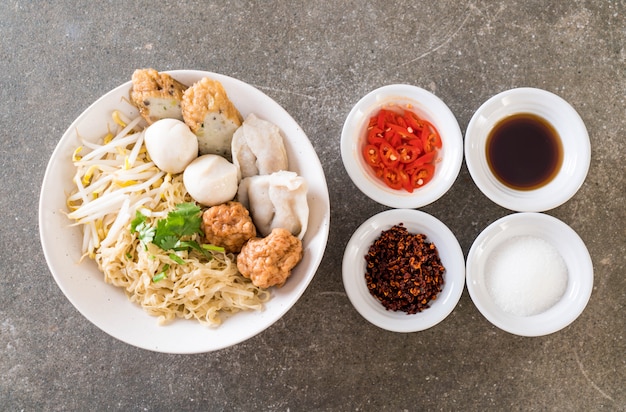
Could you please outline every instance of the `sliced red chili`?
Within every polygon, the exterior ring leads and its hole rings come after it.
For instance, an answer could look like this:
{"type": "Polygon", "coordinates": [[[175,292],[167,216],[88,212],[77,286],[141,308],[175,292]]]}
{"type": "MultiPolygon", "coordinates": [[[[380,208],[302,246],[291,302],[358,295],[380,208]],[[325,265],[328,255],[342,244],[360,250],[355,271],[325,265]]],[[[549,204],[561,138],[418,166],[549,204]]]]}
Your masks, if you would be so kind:
{"type": "Polygon", "coordinates": [[[434,165],[430,164],[424,164],[417,169],[410,177],[410,183],[413,187],[418,188],[423,186],[429,182],[433,178],[434,172],[434,165]]]}
{"type": "Polygon", "coordinates": [[[416,115],[409,111],[405,111],[405,118],[407,123],[408,124],[406,125],[412,129],[412,133],[416,135],[416,136],[420,136],[419,135],[418,133],[425,127],[420,122],[416,115]]]}
{"type": "Polygon", "coordinates": [[[386,141],[383,137],[375,135],[374,136],[368,137],[367,143],[371,145],[373,145],[379,148],[381,144],[386,142],[386,141]]]}
{"type": "Polygon", "coordinates": [[[399,155],[395,148],[391,144],[387,142],[383,142],[379,147],[380,157],[382,159],[382,163],[387,167],[395,167],[399,160],[399,155]]]}
{"type": "Polygon", "coordinates": [[[438,135],[437,129],[436,129],[434,125],[427,120],[422,120],[422,121],[427,128],[428,128],[430,132],[438,135]]]}
{"type": "Polygon", "coordinates": [[[410,163],[414,161],[419,157],[420,151],[418,147],[407,144],[404,144],[397,147],[397,152],[399,156],[399,161],[406,164],[410,163]]]}
{"type": "Polygon", "coordinates": [[[422,145],[425,152],[429,152],[433,150],[432,146],[429,142],[429,136],[430,132],[428,127],[424,127],[420,136],[421,142],[422,140],[422,145]]]}
{"type": "Polygon", "coordinates": [[[363,156],[365,160],[370,166],[379,167],[381,164],[381,159],[379,149],[374,145],[369,144],[363,147],[363,156]]]}
{"type": "Polygon", "coordinates": [[[367,139],[369,144],[374,144],[371,139],[382,139],[382,136],[383,130],[378,128],[379,127],[370,127],[368,130],[367,139]]]}
{"type": "Polygon", "coordinates": [[[409,173],[405,170],[399,168],[398,172],[400,179],[402,183],[402,187],[410,193],[412,193],[414,189],[413,185],[411,183],[411,177],[409,173]]]}
{"type": "Polygon", "coordinates": [[[434,152],[437,148],[441,147],[441,142],[438,138],[438,136],[434,134],[430,134],[423,142],[424,151],[427,152],[434,152]]]}
{"type": "Polygon", "coordinates": [[[384,171],[383,178],[385,182],[390,188],[397,190],[403,188],[403,183],[401,174],[399,173],[399,169],[393,168],[385,168],[384,171]]]}
{"type": "Polygon", "coordinates": [[[385,109],[381,109],[378,113],[370,117],[366,136],[367,142],[363,149],[363,156],[365,160],[372,168],[375,175],[385,182],[391,189],[404,189],[411,192],[416,188],[422,186],[432,179],[435,167],[434,162],[437,155],[437,149],[442,147],[440,135],[433,125],[409,110],[400,111],[385,109]]]}
{"type": "Polygon", "coordinates": [[[393,124],[389,124],[388,127],[394,132],[398,134],[403,138],[410,139],[417,138],[417,136],[411,132],[410,132],[406,126],[404,126],[393,124]]]}
{"type": "Polygon", "coordinates": [[[432,124],[424,120],[425,126],[423,130],[421,135],[421,139],[423,144],[424,151],[427,152],[433,151],[442,147],[442,143],[439,134],[432,124]]]}
{"type": "Polygon", "coordinates": [[[402,136],[399,134],[394,132],[389,140],[389,143],[395,148],[396,148],[402,144],[402,136]]]}
{"type": "Polygon", "coordinates": [[[390,118],[393,118],[393,112],[390,111],[385,109],[381,109],[378,114],[377,117],[377,125],[379,129],[385,130],[386,123],[387,123],[390,118]]]}
{"type": "Polygon", "coordinates": [[[432,140],[433,144],[437,149],[441,149],[442,147],[442,143],[441,138],[439,134],[436,130],[437,129],[433,129],[432,140]]]}
{"type": "Polygon", "coordinates": [[[423,147],[423,145],[421,139],[417,138],[407,141],[409,142],[406,143],[417,148],[418,150],[419,148],[419,152],[422,153],[424,152],[423,147]]]}
{"type": "Polygon", "coordinates": [[[385,169],[381,163],[379,166],[372,167],[372,171],[373,170],[376,177],[382,180],[384,175],[385,169]]]}
{"type": "Polygon", "coordinates": [[[378,113],[377,117],[376,126],[380,129],[384,130],[385,126],[385,114],[383,110],[382,110],[378,113]]]}
{"type": "Polygon", "coordinates": [[[437,152],[433,151],[424,154],[418,157],[412,162],[408,164],[407,163],[406,169],[414,169],[420,166],[425,164],[432,163],[435,159],[437,152]]]}

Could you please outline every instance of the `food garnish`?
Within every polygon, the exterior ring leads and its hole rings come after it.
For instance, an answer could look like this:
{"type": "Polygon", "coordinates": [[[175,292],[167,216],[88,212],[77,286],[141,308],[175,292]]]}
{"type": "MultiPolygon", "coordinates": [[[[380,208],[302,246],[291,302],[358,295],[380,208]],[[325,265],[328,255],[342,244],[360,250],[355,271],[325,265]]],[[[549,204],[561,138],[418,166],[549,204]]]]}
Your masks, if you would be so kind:
{"type": "Polygon", "coordinates": [[[432,123],[422,118],[408,108],[399,112],[384,108],[370,118],[367,128],[366,141],[362,149],[362,155],[367,165],[371,168],[375,175],[389,187],[396,190],[405,190],[411,193],[429,182],[434,174],[438,151],[442,146],[442,141],[439,133],[432,123]]]}
{"type": "Polygon", "coordinates": [[[401,223],[382,232],[369,248],[368,253],[365,257],[366,263],[365,278],[369,292],[388,310],[405,312],[409,314],[414,314],[429,308],[431,301],[436,299],[443,286],[445,269],[440,260],[436,246],[426,240],[426,235],[410,233],[401,223]]]}
{"type": "MultiPolygon", "coordinates": [[[[131,233],[137,233],[144,250],[148,250],[148,244],[152,243],[166,251],[189,251],[194,250],[202,255],[209,261],[213,258],[212,252],[226,252],[223,247],[212,245],[200,244],[189,237],[202,233],[201,228],[201,209],[193,203],[182,203],[177,205],[174,210],[169,212],[166,218],[158,220],[156,228],[148,225],[146,221],[147,217],[138,210],[136,216],[131,222],[131,233]]],[[[153,283],[165,278],[170,265],[165,263],[162,271],[152,277],[153,283]]],[[[177,264],[183,265],[187,262],[175,253],[169,253],[168,257],[177,264]]]]}
{"type": "MultiPolygon", "coordinates": [[[[225,249],[219,246],[207,244],[201,244],[197,241],[189,238],[195,235],[204,233],[201,229],[202,215],[201,209],[193,203],[183,203],[176,205],[175,209],[169,212],[166,218],[157,221],[156,228],[147,225],[146,220],[148,218],[139,211],[136,212],[136,216],[131,223],[131,233],[137,233],[140,241],[147,251],[147,244],[152,243],[166,251],[185,251],[189,252],[193,250],[204,256],[207,260],[211,260],[213,256],[211,252],[219,252],[224,253],[225,249]]],[[[178,264],[185,264],[184,260],[174,253],[170,253],[168,257],[178,264]]]]}

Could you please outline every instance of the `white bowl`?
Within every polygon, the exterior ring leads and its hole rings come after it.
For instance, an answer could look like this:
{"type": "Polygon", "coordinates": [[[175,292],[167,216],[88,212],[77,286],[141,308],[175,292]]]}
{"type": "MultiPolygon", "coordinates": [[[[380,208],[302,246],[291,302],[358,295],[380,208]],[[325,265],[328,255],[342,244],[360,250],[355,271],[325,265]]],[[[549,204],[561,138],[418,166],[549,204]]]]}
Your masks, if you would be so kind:
{"type": "Polygon", "coordinates": [[[130,81],[114,89],[96,101],[73,122],[62,137],[51,157],[44,178],[40,196],[39,215],[40,235],[44,253],[50,269],[59,287],[81,314],[106,333],[129,344],[153,351],[169,353],[201,353],[224,348],[243,341],[263,331],[279,319],[294,305],[310,283],[322,259],[329,232],[330,209],[328,191],[323,170],[315,151],[303,130],[279,104],[254,87],[231,77],[203,71],[179,70],[167,73],[188,86],[206,76],[219,80],[235,105],[244,117],[251,112],[277,125],[283,133],[290,169],[304,177],[309,185],[308,198],[310,213],[307,232],[303,239],[304,257],[294,270],[288,282],[281,288],[272,288],[272,298],[261,312],[240,312],[225,319],[223,324],[216,328],[206,327],[196,321],[179,319],[166,326],[159,326],[155,317],[149,315],[139,306],[129,301],[122,290],[105,283],[94,261],[90,259],[81,260],[82,230],[71,222],[62,211],[66,209],[66,196],[73,188],[72,178],[75,172],[71,159],[74,150],[78,145],[77,132],[85,139],[95,141],[106,133],[112,111],[117,109],[131,117],[137,116],[137,110],[128,103],[130,81]]]}
{"type": "Polygon", "coordinates": [[[355,308],[366,320],[383,329],[395,332],[413,332],[425,330],[441,322],[452,312],[459,300],[465,285],[465,263],[462,250],[456,238],[447,226],[436,218],[422,211],[402,209],[393,209],[378,214],[368,219],[354,232],[345,249],[342,266],[344,287],[349,299],[355,308]],[[380,236],[382,231],[401,223],[412,233],[421,233],[427,235],[427,241],[432,242],[437,248],[441,262],[445,268],[443,289],[428,309],[415,314],[408,314],[404,312],[387,310],[368,290],[365,279],[366,267],[365,257],[372,243],[380,236]]]}
{"type": "Polygon", "coordinates": [[[463,156],[462,132],[454,115],[445,103],[435,95],[421,88],[411,85],[395,84],[382,87],[371,92],[358,101],[348,114],[342,130],[341,141],[341,154],[345,169],[356,186],[367,196],[381,204],[396,208],[417,208],[425,206],[437,200],[447,192],[458,176],[463,156]],[[411,110],[432,123],[438,130],[442,140],[442,145],[438,157],[442,160],[436,164],[434,177],[430,182],[410,193],[403,190],[394,190],[385,185],[373,172],[363,159],[362,151],[369,119],[383,107],[394,106],[405,107],[408,103],[412,106],[411,110]]]}
{"type": "Polygon", "coordinates": [[[497,94],[489,99],[475,112],[468,125],[465,136],[465,159],[469,172],[478,188],[491,200],[501,206],[514,211],[527,212],[539,212],[555,208],[570,199],[578,190],[585,180],[589,168],[591,155],[590,142],[586,128],[581,118],[574,108],[559,96],[544,90],[532,88],[516,88],[497,94]],[[537,115],[545,119],[555,128],[561,139],[563,150],[563,158],[561,168],[555,177],[545,185],[537,189],[525,191],[511,189],[499,181],[492,173],[487,162],[485,147],[488,135],[495,125],[506,117],[518,113],[529,113],[537,115]]]}
{"type": "Polygon", "coordinates": [[[590,256],[584,243],[574,230],[563,222],[551,216],[540,213],[514,213],[492,223],[477,237],[470,249],[467,259],[466,280],[469,294],[475,305],[486,319],[499,328],[512,334],[523,336],[541,336],[556,332],[566,327],[580,315],[588,303],[593,287],[593,268],[590,256]],[[504,310],[494,302],[486,283],[486,263],[490,256],[499,245],[516,236],[534,236],[542,239],[553,245],[564,260],[568,273],[568,280],[565,292],[559,301],[553,306],[539,314],[527,316],[518,316],[504,310]]]}

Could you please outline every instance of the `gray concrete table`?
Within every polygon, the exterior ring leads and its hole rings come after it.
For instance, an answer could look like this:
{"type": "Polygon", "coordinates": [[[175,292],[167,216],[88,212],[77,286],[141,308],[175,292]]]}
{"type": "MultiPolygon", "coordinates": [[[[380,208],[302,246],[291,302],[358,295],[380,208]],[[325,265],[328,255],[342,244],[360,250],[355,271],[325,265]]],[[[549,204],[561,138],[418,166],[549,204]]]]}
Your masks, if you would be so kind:
{"type": "MultiPolygon", "coordinates": [[[[624,303],[626,299],[624,139],[626,134],[626,4],[622,1],[413,1],[203,2],[197,1],[114,2],[0,1],[1,182],[0,305],[0,410],[30,410],[626,410],[626,356],[624,303]],[[308,134],[324,166],[332,204],[329,245],[317,274],[299,302],[277,323],[249,341],[220,351],[196,355],[168,355],[137,349],[106,335],[79,314],[61,292],[47,268],[38,237],[38,197],[47,162],[61,135],[75,118],[103,93],[128,80],[135,68],[206,70],[226,74],[254,85],[284,106],[308,134]],[[352,232],[370,216],[386,208],[366,198],[350,181],[340,160],[339,139],[343,122],[353,103],[372,89],[391,83],[408,83],[423,87],[443,99],[452,108],[463,130],[480,104],[499,91],[522,86],[542,88],[562,96],[578,110],[590,131],[592,163],[584,185],[569,202],[547,213],[568,223],[585,241],[594,262],[595,284],[588,307],[574,323],[558,333],[538,338],[523,338],[500,331],[482,317],[465,291],[455,311],[442,323],[424,332],[404,334],[386,332],[368,323],[352,307],[343,288],[340,269],[343,250],[352,232]]],[[[422,209],[444,221],[456,234],[466,255],[480,230],[509,212],[481,195],[464,165],[454,186],[443,198],[422,209]]]]}

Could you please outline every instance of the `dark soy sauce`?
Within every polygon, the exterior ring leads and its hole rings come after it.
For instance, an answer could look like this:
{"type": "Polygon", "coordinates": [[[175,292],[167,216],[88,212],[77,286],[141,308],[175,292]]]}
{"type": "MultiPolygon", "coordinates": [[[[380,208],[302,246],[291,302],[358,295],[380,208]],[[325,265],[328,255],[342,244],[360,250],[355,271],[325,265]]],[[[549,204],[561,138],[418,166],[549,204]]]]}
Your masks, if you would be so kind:
{"type": "Polygon", "coordinates": [[[552,180],[558,172],[562,164],[563,154],[561,139],[552,125],[544,119],[536,115],[528,113],[520,113],[505,118],[495,125],[487,138],[486,145],[487,162],[492,172],[499,181],[508,187],[518,190],[532,190],[543,186],[552,180]]]}

